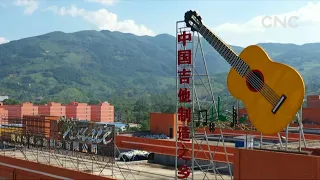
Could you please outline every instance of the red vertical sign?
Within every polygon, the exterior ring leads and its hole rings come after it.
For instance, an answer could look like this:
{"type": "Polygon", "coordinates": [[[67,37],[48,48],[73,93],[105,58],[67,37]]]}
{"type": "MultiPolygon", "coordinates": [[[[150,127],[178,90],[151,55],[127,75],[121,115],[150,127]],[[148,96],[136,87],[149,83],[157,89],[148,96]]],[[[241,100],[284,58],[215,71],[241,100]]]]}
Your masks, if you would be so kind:
{"type": "MultiPolygon", "coordinates": [[[[178,141],[186,142],[190,142],[190,130],[188,125],[192,120],[192,109],[189,107],[185,107],[192,102],[192,96],[190,86],[190,80],[192,76],[192,71],[191,73],[190,65],[192,65],[192,50],[186,49],[187,43],[192,41],[192,34],[185,31],[183,33],[179,34],[177,39],[178,43],[182,44],[182,49],[179,49],[177,55],[177,61],[179,71],[178,72],[179,84],[178,97],[179,101],[178,114],[178,121],[182,121],[182,126],[178,126],[178,141]]],[[[178,168],[178,179],[184,179],[190,176],[190,167],[184,164],[178,168]]],[[[191,154],[184,144],[182,144],[182,149],[177,150],[179,153],[178,158],[187,161],[192,160],[187,154],[191,154]]]]}

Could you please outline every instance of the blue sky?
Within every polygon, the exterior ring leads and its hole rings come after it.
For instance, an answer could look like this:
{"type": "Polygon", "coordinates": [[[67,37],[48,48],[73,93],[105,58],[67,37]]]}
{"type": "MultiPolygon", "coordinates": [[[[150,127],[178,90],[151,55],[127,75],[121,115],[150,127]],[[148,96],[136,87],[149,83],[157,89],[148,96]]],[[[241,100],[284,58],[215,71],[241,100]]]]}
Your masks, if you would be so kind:
{"type": "Polygon", "coordinates": [[[281,1],[260,1],[256,0],[238,1],[227,0],[223,1],[213,0],[212,1],[206,0],[199,1],[193,0],[162,0],[164,1],[156,0],[0,0],[0,43],[6,41],[15,40],[27,37],[39,35],[54,31],[72,32],[93,29],[98,30],[105,29],[132,33],[138,35],[154,35],[165,33],[174,35],[175,31],[175,22],[183,19],[185,12],[190,9],[198,11],[202,17],[205,24],[220,36],[227,42],[232,44],[244,46],[261,42],[270,42],[293,43],[301,44],[320,41],[320,36],[317,35],[320,30],[320,1],[289,1],[285,0],[281,1]],[[273,26],[269,28],[262,27],[261,22],[261,18],[266,16],[288,18],[294,16],[299,18],[296,23],[300,27],[272,27],[276,25],[269,19],[269,24],[273,26]]]}

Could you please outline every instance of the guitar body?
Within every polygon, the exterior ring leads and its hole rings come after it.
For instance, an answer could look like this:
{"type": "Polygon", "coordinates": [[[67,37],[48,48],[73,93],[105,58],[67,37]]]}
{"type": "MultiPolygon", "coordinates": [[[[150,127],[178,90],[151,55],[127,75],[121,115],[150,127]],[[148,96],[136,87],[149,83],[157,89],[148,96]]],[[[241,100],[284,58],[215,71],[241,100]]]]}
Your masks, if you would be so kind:
{"type": "Polygon", "coordinates": [[[278,96],[285,94],[287,98],[275,114],[272,111],[273,107],[261,93],[254,91],[247,82],[245,78],[239,75],[233,67],[228,74],[227,82],[228,88],[231,94],[236,98],[243,101],[247,110],[248,116],[254,127],[263,134],[269,135],[277,133],[283,130],[293,119],[300,108],[303,102],[305,91],[304,81],[298,72],[290,66],[272,61],[262,48],[256,45],[249,46],[243,50],[239,56],[245,62],[249,65],[251,70],[256,71],[258,70],[263,76],[263,80],[278,96]]]}

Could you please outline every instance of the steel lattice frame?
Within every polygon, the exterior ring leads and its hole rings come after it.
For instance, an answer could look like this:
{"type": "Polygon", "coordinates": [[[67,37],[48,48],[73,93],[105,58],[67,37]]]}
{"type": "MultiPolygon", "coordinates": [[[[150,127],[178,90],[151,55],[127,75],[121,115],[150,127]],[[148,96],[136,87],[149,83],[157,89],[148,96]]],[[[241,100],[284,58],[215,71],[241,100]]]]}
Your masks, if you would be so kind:
{"type": "MultiPolygon", "coordinates": [[[[1,135],[0,143],[3,147],[1,155],[13,157],[39,163],[62,167],[79,171],[83,171],[102,176],[114,177],[115,173],[113,169],[115,165],[114,159],[114,155],[109,154],[109,157],[102,155],[89,154],[67,150],[62,149],[55,144],[50,143],[50,139],[59,139],[56,134],[61,134],[53,131],[47,124],[51,123],[50,120],[30,117],[26,119],[22,118],[17,118],[1,119],[1,127],[0,131],[1,135]],[[31,142],[29,137],[34,137],[31,142]],[[24,142],[25,136],[28,140],[24,142]],[[17,126],[18,123],[22,126],[17,126]],[[108,172],[106,174],[102,171],[108,172]]],[[[113,148],[112,146],[107,148],[113,148]]]]}
{"type": "MultiPolygon", "coordinates": [[[[208,113],[213,106],[216,112],[217,108],[215,101],[209,76],[207,66],[202,47],[201,39],[199,33],[191,32],[190,28],[186,28],[184,21],[177,21],[176,26],[176,47],[177,52],[176,85],[177,98],[176,121],[176,129],[178,131],[179,107],[192,107],[192,121],[187,125],[190,129],[190,138],[192,143],[191,153],[189,152],[191,159],[190,171],[191,173],[187,179],[213,179],[213,178],[217,179],[217,175],[221,175],[218,171],[217,165],[214,161],[214,157],[216,153],[216,149],[211,149],[206,132],[206,125],[202,126],[204,130],[202,134],[196,132],[196,125],[203,124],[205,121],[208,125],[207,119],[208,113]],[[178,50],[192,50],[192,64],[182,67],[178,63],[178,50]],[[182,87],[179,82],[180,78],[179,73],[183,68],[187,68],[191,69],[191,85],[182,87]],[[187,87],[191,91],[192,101],[189,105],[181,104],[179,100],[179,89],[187,87]],[[178,42],[179,35],[184,33],[192,33],[192,40],[188,42],[192,45],[187,48],[178,42]],[[202,153],[207,157],[208,161],[199,161],[198,155],[202,153]],[[195,176],[196,168],[203,172],[203,177],[198,177],[202,174],[195,176]],[[202,146],[205,145],[208,150],[206,152],[202,146]],[[200,112],[205,112],[205,115],[200,112]],[[200,55],[197,56],[198,51],[200,55]]],[[[189,146],[184,142],[178,142],[178,132],[176,133],[176,152],[175,165],[176,169],[175,178],[178,179],[179,174],[178,174],[181,161],[179,162],[179,151],[184,145],[189,146]]],[[[224,142],[224,138],[221,129],[215,129],[219,131],[220,136],[215,148],[221,142],[224,149],[229,176],[232,176],[231,168],[229,162],[226,148],[224,142]]]]}
{"type": "Polygon", "coordinates": [[[1,155],[49,165],[61,167],[78,171],[81,171],[94,174],[99,176],[112,177],[118,179],[139,179],[139,177],[144,177],[144,179],[153,179],[149,177],[172,179],[175,177],[173,176],[168,176],[157,173],[146,171],[142,171],[130,166],[125,160],[121,161],[115,160],[120,151],[114,142],[114,155],[109,154],[109,157],[92,154],[85,154],[78,152],[64,150],[55,146],[51,146],[49,141],[46,146],[36,146],[34,145],[30,146],[13,141],[9,142],[13,135],[20,135],[24,132],[31,130],[31,134],[35,136],[49,138],[47,139],[54,138],[62,134],[43,124],[49,123],[47,119],[43,121],[35,118],[28,119],[29,123],[22,123],[24,122],[23,118],[15,118],[5,119],[1,118],[0,121],[1,128],[0,129],[1,136],[0,137],[0,143],[3,147],[0,152],[1,155]],[[38,129],[40,130],[37,134],[33,129],[38,129]],[[15,124],[25,124],[22,126],[15,126],[15,124]]]}

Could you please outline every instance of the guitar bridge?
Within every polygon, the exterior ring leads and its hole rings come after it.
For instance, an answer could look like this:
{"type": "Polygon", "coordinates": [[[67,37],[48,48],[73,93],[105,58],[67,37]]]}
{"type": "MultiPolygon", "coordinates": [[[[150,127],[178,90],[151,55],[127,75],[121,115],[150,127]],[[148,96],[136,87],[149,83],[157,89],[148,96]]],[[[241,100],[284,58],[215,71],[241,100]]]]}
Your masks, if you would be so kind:
{"type": "Polygon", "coordinates": [[[276,113],[279,109],[286,99],[287,97],[284,95],[282,95],[277,103],[272,110],[272,113],[275,114],[276,114],[276,113]]]}

